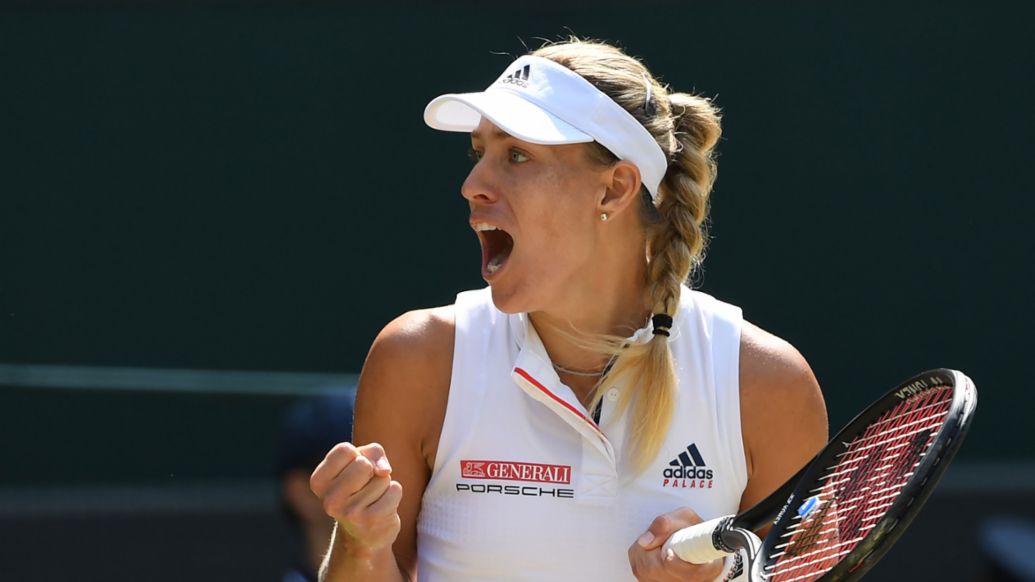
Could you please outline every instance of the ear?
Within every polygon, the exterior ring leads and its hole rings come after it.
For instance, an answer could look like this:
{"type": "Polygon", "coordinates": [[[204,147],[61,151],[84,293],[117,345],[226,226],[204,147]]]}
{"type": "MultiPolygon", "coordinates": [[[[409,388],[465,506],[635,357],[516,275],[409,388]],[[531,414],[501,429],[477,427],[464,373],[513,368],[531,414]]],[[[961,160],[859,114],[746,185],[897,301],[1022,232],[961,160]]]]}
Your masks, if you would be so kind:
{"type": "Polygon", "coordinates": [[[630,162],[621,160],[611,166],[605,185],[605,190],[599,202],[599,211],[613,217],[629,208],[635,208],[635,204],[638,200],[641,187],[641,178],[638,168],[630,162]]]}

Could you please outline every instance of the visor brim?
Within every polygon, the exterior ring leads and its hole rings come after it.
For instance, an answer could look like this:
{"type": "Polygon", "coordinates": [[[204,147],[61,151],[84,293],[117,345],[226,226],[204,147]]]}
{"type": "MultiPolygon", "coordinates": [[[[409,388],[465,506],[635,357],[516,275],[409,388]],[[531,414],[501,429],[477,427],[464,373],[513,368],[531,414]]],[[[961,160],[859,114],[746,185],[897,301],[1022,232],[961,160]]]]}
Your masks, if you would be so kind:
{"type": "Polygon", "coordinates": [[[510,135],[530,143],[550,145],[593,142],[593,137],[579,130],[531,102],[507,91],[486,91],[478,93],[448,94],[436,98],[429,103],[424,112],[425,123],[432,128],[444,131],[471,132],[476,128],[482,116],[510,135]]]}

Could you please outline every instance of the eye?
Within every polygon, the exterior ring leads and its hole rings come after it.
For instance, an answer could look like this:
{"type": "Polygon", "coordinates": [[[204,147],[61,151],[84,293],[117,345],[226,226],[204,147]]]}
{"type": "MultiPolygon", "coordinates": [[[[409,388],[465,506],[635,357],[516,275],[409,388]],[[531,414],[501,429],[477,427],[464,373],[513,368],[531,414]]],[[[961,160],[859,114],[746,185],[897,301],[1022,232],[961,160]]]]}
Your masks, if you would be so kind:
{"type": "Polygon", "coordinates": [[[517,149],[510,149],[510,161],[514,163],[522,163],[528,161],[529,157],[523,152],[517,149]]]}
{"type": "Polygon", "coordinates": [[[476,149],[470,146],[467,151],[467,156],[472,162],[477,163],[483,157],[483,152],[476,149]]]}

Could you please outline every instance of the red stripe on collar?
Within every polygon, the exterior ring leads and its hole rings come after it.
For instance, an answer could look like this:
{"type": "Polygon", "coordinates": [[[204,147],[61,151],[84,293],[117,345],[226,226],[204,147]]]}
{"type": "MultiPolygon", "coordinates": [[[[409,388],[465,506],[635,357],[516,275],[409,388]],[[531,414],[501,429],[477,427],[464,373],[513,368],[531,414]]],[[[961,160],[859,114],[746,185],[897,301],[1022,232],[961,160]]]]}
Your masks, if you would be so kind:
{"type": "Polygon", "coordinates": [[[541,391],[573,413],[583,420],[599,433],[603,434],[597,424],[587,417],[581,412],[566,401],[556,395],[538,381],[522,368],[515,367],[514,371],[523,377],[541,391]]]}

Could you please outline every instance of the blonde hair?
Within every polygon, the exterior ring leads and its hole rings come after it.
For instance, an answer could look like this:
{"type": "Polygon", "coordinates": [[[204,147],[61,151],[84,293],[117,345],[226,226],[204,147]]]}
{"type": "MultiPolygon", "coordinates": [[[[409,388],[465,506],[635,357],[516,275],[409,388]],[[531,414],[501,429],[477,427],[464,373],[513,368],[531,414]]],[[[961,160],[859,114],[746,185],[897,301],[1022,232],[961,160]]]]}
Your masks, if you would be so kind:
{"type": "MultiPolygon", "coordinates": [[[[641,188],[641,217],[647,234],[648,280],[652,313],[674,316],[678,308],[683,284],[702,262],[707,241],[707,222],[710,193],[717,171],[713,149],[721,134],[719,111],[708,99],[687,93],[671,93],[653,77],[642,63],[613,46],[601,42],[572,39],[565,42],[548,44],[531,53],[567,67],[587,80],[634,116],[654,137],[670,162],[659,189],[656,206],[645,188],[641,188]],[[647,101],[649,82],[651,99],[647,101]]],[[[638,343],[616,336],[573,336],[578,344],[614,357],[613,364],[591,398],[590,411],[598,406],[608,383],[621,377],[630,386],[639,386],[637,390],[624,390],[618,404],[621,411],[631,403],[633,407],[628,456],[634,470],[641,472],[657,454],[670,425],[676,392],[676,376],[667,336],[654,335],[648,343],[638,343]]],[[[594,141],[590,154],[604,163],[614,163],[618,158],[594,141]]]]}

